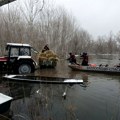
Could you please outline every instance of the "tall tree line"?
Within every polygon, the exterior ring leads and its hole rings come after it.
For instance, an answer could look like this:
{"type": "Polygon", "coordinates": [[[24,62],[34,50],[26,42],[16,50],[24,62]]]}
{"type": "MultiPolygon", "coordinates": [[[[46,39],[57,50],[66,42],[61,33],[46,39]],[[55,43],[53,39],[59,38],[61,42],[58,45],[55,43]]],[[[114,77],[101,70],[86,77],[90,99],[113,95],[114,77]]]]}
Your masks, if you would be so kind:
{"type": "Polygon", "coordinates": [[[0,49],[0,55],[4,54],[4,49],[7,42],[13,42],[26,43],[30,44],[34,47],[39,51],[41,51],[41,50],[45,44],[49,45],[50,49],[54,50],[58,55],[64,57],[70,52],[77,54],[84,51],[91,53],[103,53],[101,54],[107,53],[111,54],[114,53],[118,53],[120,50],[120,34],[119,32],[115,35],[111,33],[107,36],[99,36],[96,40],[85,30],[79,26],[76,22],[74,17],[67,12],[64,8],[56,6],[54,6],[54,3],[50,3],[50,1],[42,0],[29,0],[25,1],[20,5],[14,5],[17,7],[9,6],[5,8],[7,9],[0,8],[0,42],[1,40],[0,49]]]}

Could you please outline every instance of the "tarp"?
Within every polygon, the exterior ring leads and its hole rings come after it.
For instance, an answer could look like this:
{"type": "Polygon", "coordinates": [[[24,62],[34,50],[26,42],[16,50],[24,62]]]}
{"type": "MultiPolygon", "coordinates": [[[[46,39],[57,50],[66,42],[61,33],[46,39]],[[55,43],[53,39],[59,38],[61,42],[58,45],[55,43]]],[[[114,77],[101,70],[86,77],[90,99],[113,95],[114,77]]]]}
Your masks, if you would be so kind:
{"type": "Polygon", "coordinates": [[[16,0],[0,0],[0,6],[10,3],[16,0]]]}

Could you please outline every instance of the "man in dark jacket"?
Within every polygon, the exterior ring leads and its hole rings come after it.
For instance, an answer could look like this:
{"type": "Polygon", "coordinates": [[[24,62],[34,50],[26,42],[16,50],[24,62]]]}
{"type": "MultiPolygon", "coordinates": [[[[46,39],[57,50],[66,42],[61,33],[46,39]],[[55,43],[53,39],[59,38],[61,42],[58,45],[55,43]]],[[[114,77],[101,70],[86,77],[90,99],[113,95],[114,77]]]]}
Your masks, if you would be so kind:
{"type": "Polygon", "coordinates": [[[42,52],[44,52],[48,50],[50,50],[48,46],[48,44],[46,44],[43,49],[42,52]]]}
{"type": "Polygon", "coordinates": [[[75,55],[71,53],[69,53],[70,57],[68,59],[71,64],[77,64],[75,55]]]}
{"type": "Polygon", "coordinates": [[[81,56],[83,60],[82,61],[82,65],[84,66],[88,66],[88,57],[87,53],[84,52],[81,56]]]}

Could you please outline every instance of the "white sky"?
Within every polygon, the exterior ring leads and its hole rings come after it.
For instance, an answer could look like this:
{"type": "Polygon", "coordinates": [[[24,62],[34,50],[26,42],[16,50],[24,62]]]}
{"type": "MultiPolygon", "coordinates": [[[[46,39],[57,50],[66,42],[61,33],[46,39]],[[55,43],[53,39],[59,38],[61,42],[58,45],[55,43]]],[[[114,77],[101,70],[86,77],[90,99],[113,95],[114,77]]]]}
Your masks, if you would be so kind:
{"type": "Polygon", "coordinates": [[[56,0],[56,2],[57,4],[62,6],[66,9],[74,16],[81,27],[86,30],[94,37],[96,37],[100,35],[107,35],[112,31],[115,35],[120,29],[120,0],[56,0]]]}

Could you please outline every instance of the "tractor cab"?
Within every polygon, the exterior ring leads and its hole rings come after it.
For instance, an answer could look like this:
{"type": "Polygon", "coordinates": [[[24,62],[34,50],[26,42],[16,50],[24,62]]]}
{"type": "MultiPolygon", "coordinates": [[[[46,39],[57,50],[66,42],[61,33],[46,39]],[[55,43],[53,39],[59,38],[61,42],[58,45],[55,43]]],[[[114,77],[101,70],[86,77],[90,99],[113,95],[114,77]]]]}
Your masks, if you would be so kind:
{"type": "Polygon", "coordinates": [[[28,44],[23,44],[11,43],[7,43],[6,48],[8,58],[12,59],[13,58],[17,58],[18,59],[24,56],[25,57],[26,56],[27,57],[31,57],[31,49],[32,47],[28,44]]]}

